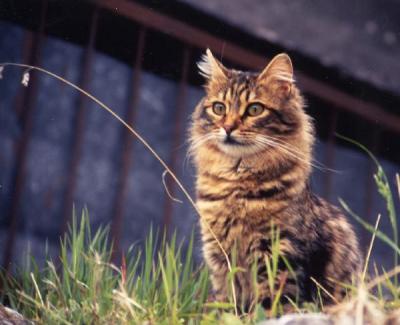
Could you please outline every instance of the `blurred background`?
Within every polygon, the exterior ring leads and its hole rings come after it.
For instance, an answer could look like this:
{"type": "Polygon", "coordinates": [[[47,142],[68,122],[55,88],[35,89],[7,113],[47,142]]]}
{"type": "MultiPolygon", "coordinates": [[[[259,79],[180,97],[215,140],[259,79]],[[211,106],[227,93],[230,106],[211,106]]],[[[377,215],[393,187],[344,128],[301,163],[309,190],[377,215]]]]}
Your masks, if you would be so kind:
{"type": "MultiPolygon", "coordinates": [[[[196,63],[207,46],[227,67],[260,71],[275,54],[285,51],[292,57],[297,81],[307,100],[307,111],[315,121],[318,137],[315,153],[317,160],[331,170],[315,170],[311,181],[315,192],[337,205],[339,196],[367,222],[374,223],[378,213],[382,213],[381,229],[391,234],[384,201],[380,198],[373,180],[375,165],[360,149],[336,137],[337,133],[361,142],[376,155],[387,173],[394,191],[395,175],[400,169],[400,1],[348,0],[327,1],[289,0],[184,0],[180,1],[122,0],[0,0],[0,62],[19,62],[43,67],[82,87],[112,108],[141,134],[170,166],[193,195],[193,168],[186,158],[189,117],[203,93],[203,81],[197,72],[196,63]]],[[[42,259],[46,246],[52,256],[58,252],[60,236],[66,231],[74,206],[78,214],[86,205],[93,227],[109,223],[115,244],[116,259],[133,243],[141,244],[151,226],[177,232],[178,238],[187,238],[197,223],[196,214],[172,181],[167,178],[168,190],[184,204],[174,202],[166,194],[162,180],[163,169],[153,156],[109,114],[70,87],[44,74],[32,71],[28,88],[21,84],[23,69],[5,67],[0,85],[0,264],[7,269],[21,264],[29,254],[42,259]]],[[[374,256],[378,263],[389,264],[393,252],[381,243],[374,248],[374,256]]],[[[371,235],[356,224],[362,248],[365,252],[371,235]]],[[[200,243],[197,238],[197,250],[200,257],[200,243]]]]}

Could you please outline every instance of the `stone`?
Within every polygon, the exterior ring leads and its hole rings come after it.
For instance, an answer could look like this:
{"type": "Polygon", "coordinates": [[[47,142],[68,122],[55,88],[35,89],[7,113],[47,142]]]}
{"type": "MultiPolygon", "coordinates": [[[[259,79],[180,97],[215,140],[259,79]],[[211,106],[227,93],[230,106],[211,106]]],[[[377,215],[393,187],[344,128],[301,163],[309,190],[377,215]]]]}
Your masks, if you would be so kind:
{"type": "Polygon", "coordinates": [[[256,324],[259,325],[332,325],[334,324],[330,317],[326,315],[319,313],[312,314],[289,314],[285,315],[278,319],[272,319],[256,324]]]}
{"type": "Polygon", "coordinates": [[[2,305],[0,305],[0,325],[34,325],[34,323],[28,320],[27,320],[20,314],[14,310],[9,308],[2,305]]]}

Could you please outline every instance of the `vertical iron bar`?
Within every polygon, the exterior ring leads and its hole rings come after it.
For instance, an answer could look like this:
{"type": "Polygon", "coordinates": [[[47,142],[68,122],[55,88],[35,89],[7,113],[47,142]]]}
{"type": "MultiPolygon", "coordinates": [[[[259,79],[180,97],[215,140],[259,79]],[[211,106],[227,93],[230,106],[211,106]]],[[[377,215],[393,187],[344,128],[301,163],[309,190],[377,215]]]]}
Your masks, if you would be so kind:
{"type": "MultiPolygon", "coordinates": [[[[175,171],[177,163],[177,156],[178,152],[176,150],[180,143],[180,139],[183,129],[183,120],[185,108],[187,93],[187,87],[189,68],[191,52],[189,48],[185,45],[183,52],[182,71],[181,78],[178,91],[177,99],[176,118],[176,122],[174,130],[171,154],[170,162],[169,166],[173,172],[175,171]]],[[[167,196],[164,207],[163,228],[168,230],[170,226],[172,217],[172,200],[167,196]]],[[[167,174],[166,185],[170,194],[174,195],[175,184],[167,174]]]]}
{"type": "MultiPolygon", "coordinates": [[[[79,97],[76,114],[76,125],[71,152],[71,158],[69,162],[69,171],[67,176],[68,182],[66,190],[64,195],[63,214],[60,230],[60,234],[63,235],[67,229],[67,226],[72,214],[72,209],[73,199],[77,183],[77,176],[79,164],[81,158],[84,133],[86,121],[86,115],[87,98],[82,93],[79,97]]],[[[79,86],[86,90],[88,89],[91,77],[91,68],[94,55],[94,50],[96,38],[99,12],[98,13],[98,8],[94,8],[91,19],[88,43],[85,50],[83,61],[83,65],[80,78],[79,86]]]]}
{"type": "MultiPolygon", "coordinates": [[[[117,191],[114,204],[114,213],[111,225],[111,234],[113,241],[113,250],[112,259],[115,263],[119,256],[120,248],[120,242],[121,230],[124,213],[124,204],[126,200],[127,192],[127,184],[130,170],[132,166],[132,153],[133,149],[132,134],[124,128],[123,134],[120,171],[118,177],[117,191]]],[[[135,57],[134,66],[132,77],[132,89],[127,112],[126,121],[132,127],[135,121],[140,88],[140,83],[142,71],[142,65],[144,54],[146,31],[145,27],[140,27],[138,35],[138,39],[135,57]]]]}
{"type": "MultiPolygon", "coordinates": [[[[13,250],[16,238],[18,225],[20,202],[26,175],[26,162],[33,126],[33,121],[36,96],[38,90],[37,75],[32,73],[29,85],[22,99],[18,102],[21,106],[16,108],[17,113],[20,117],[22,128],[20,139],[16,145],[16,165],[13,184],[12,195],[12,200],[8,216],[10,222],[7,239],[6,240],[3,261],[3,266],[7,272],[9,269],[13,254],[13,250]],[[25,108],[23,112],[21,108],[25,108]]],[[[34,65],[39,65],[40,56],[44,37],[45,22],[47,14],[48,4],[47,0],[43,0],[42,3],[40,21],[39,27],[34,36],[29,60],[29,64],[34,65]]],[[[30,41],[28,36],[28,42],[30,41]]]]}
{"type": "MultiPolygon", "coordinates": [[[[23,62],[33,63],[35,55],[38,56],[34,53],[37,51],[34,47],[36,43],[37,46],[37,32],[33,33],[30,31],[26,30],[25,33],[23,48],[22,50],[23,62]]],[[[28,92],[30,88],[28,87],[20,87],[17,95],[15,99],[15,113],[19,122],[22,122],[23,118],[25,99],[28,92]]]]}

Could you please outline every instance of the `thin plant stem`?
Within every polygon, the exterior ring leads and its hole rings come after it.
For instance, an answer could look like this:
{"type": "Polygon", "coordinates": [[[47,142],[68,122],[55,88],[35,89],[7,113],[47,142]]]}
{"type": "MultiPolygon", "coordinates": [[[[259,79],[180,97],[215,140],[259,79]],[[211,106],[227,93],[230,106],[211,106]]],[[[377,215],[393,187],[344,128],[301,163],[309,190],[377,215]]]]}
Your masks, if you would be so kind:
{"type": "Polygon", "coordinates": [[[364,282],[371,254],[377,231],[379,224],[381,216],[382,215],[378,214],[374,229],[368,251],[366,258],[364,267],[362,275],[362,282],[364,282]]]}
{"type": "Polygon", "coordinates": [[[339,304],[339,301],[325,288],[313,277],[310,277],[310,278],[317,286],[318,287],[326,294],[337,304],[339,304]]]}
{"type": "Polygon", "coordinates": [[[367,289],[370,290],[381,283],[385,281],[389,278],[393,277],[400,273],[400,266],[396,266],[396,267],[382,275],[377,277],[367,285],[367,289]]]}

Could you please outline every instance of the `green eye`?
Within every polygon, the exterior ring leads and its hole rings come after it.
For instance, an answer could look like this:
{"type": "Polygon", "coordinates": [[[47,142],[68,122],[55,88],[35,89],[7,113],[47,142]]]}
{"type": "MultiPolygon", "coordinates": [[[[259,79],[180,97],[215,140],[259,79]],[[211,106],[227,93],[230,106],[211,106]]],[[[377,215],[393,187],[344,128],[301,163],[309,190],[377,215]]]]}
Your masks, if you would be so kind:
{"type": "Polygon", "coordinates": [[[250,104],[247,108],[247,114],[250,116],[257,116],[261,114],[264,110],[264,106],[258,103],[252,103],[254,104],[250,104]]]}
{"type": "Polygon", "coordinates": [[[213,111],[216,115],[224,115],[226,111],[225,105],[223,103],[219,102],[214,102],[212,107],[213,111]]]}

